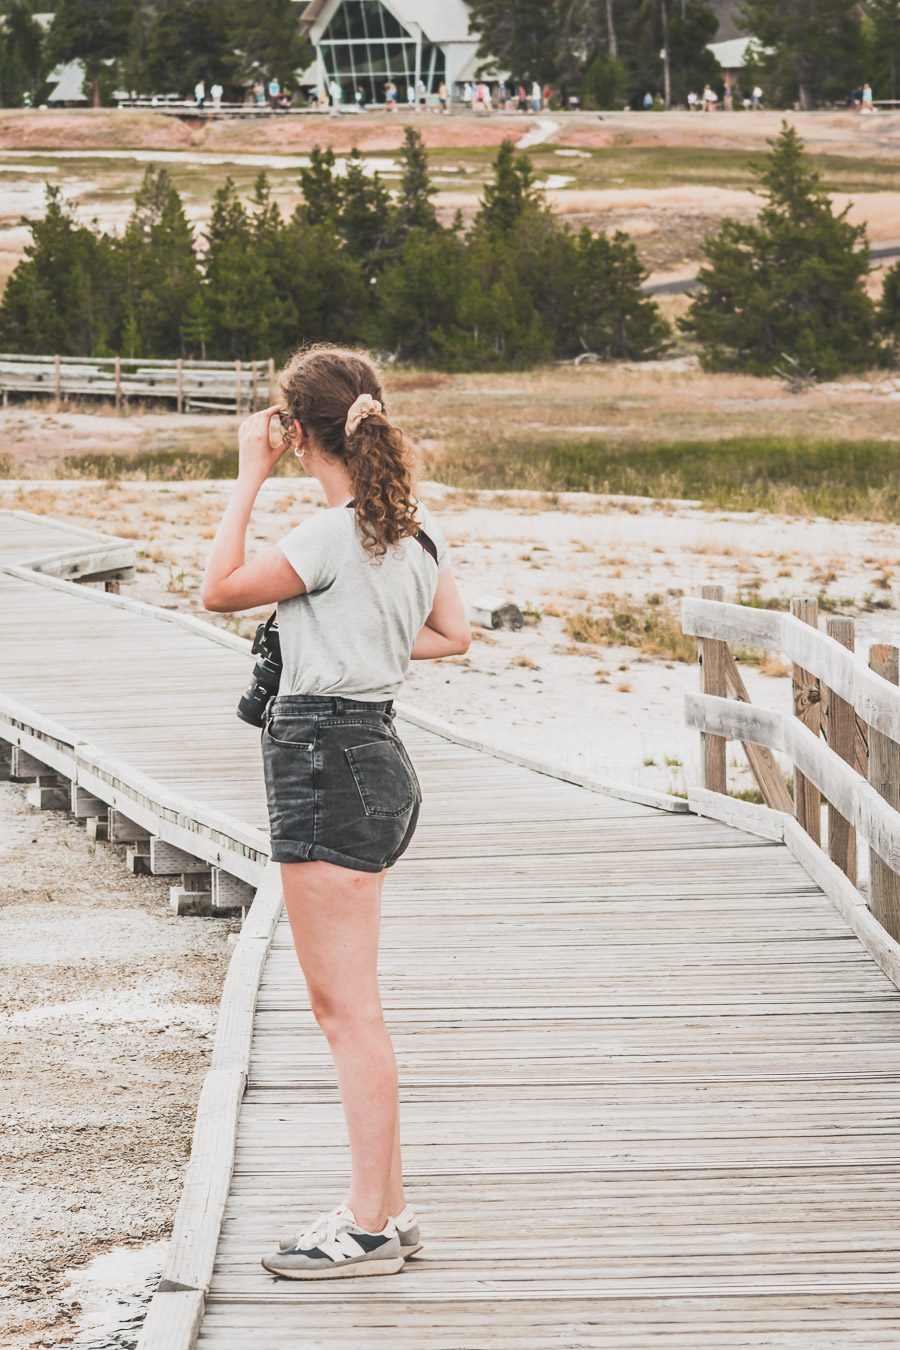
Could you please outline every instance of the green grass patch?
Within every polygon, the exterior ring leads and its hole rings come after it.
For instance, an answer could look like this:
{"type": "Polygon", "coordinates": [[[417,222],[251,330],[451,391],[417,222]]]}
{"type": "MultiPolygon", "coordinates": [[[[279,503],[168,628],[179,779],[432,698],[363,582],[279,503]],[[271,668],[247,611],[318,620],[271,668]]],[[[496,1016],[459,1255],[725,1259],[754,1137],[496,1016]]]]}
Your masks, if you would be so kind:
{"type": "Polygon", "coordinates": [[[644,605],[638,604],[625,597],[617,599],[607,597],[608,605],[603,611],[589,610],[571,613],[564,619],[564,631],[575,643],[635,647],[645,654],[665,657],[671,660],[688,663],[697,660],[696,640],[682,632],[679,620],[658,599],[655,604],[649,597],[644,605]]]}
{"type": "Polygon", "coordinates": [[[547,491],[580,491],[653,497],[699,499],[706,507],[739,510],[762,510],[795,515],[851,516],[880,521],[900,522],[900,441],[806,441],[801,439],[737,437],[729,440],[676,442],[651,445],[584,439],[550,442],[506,442],[471,446],[426,457],[426,475],[458,487],[547,491]]]}
{"type": "MultiPolygon", "coordinates": [[[[151,450],[132,454],[106,453],[90,453],[65,458],[61,463],[57,477],[81,477],[91,479],[129,479],[177,481],[181,480],[232,479],[236,477],[238,465],[238,448],[205,448],[193,451],[180,448],[151,450]]],[[[299,471],[287,461],[287,457],[276,466],[273,476],[296,477],[299,471]]]]}

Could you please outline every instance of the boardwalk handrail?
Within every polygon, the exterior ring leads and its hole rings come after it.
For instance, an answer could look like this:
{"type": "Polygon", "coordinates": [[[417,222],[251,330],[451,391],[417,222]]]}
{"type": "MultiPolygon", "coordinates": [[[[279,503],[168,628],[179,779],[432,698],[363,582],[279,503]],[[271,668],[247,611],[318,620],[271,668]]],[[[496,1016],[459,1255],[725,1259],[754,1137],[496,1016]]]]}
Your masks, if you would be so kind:
{"type": "MultiPolygon", "coordinates": [[[[702,598],[684,598],[682,609],[682,631],[698,638],[704,692],[685,695],[686,723],[702,732],[703,785],[689,790],[689,801],[697,811],[785,840],[833,899],[840,893],[839,907],[866,906],[895,944],[900,932],[900,693],[896,682],[897,648],[873,646],[869,669],[854,657],[852,620],[829,618],[826,633],[819,631],[816,601],[797,599],[790,614],[722,602],[720,587],[705,587],[702,598]],[[736,642],[778,651],[793,663],[794,714],[752,707],[727,644],[736,642]],[[727,796],[725,748],[729,738],[742,742],[766,805],[761,807],[727,796]],[[869,845],[871,879],[867,903],[856,888],[856,833],[869,845]],[[793,767],[793,802],[770,751],[785,753],[793,767]],[[821,845],[821,794],[828,806],[827,856],[821,845]]],[[[897,950],[890,949],[892,979],[898,979],[897,950]]]]}
{"type": "Polygon", "coordinates": [[[275,371],[273,359],[242,361],[108,357],[75,357],[52,354],[0,353],[0,395],[5,406],[10,394],[46,394],[60,402],[67,396],[108,398],[120,409],[129,399],[164,400],[174,402],[178,413],[195,409],[253,411],[267,403],[274,389],[275,371]]]}

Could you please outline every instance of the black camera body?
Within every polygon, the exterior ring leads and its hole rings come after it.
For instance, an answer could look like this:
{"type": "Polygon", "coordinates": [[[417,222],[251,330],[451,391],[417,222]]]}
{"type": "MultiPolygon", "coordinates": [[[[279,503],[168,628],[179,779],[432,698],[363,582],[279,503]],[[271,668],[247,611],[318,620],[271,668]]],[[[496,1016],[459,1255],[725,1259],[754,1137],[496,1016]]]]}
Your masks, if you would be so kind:
{"type": "Polygon", "coordinates": [[[252,653],[260,657],[253,667],[251,681],[240,698],[237,709],[237,716],[249,724],[258,727],[264,726],[268,704],[278,691],[282,669],[282,659],[276,613],[272,613],[266,621],[258,626],[251,649],[252,653]]]}

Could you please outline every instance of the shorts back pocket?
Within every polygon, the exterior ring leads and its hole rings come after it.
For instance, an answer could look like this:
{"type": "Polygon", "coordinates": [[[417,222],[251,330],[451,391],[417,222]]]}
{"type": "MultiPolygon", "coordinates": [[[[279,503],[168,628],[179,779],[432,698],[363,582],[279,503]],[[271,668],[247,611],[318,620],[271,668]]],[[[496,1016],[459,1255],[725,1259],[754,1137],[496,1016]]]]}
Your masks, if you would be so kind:
{"type": "Polygon", "coordinates": [[[407,768],[406,761],[393,739],[383,739],[344,749],[345,753],[367,816],[397,817],[408,813],[416,799],[416,785],[407,768]]]}

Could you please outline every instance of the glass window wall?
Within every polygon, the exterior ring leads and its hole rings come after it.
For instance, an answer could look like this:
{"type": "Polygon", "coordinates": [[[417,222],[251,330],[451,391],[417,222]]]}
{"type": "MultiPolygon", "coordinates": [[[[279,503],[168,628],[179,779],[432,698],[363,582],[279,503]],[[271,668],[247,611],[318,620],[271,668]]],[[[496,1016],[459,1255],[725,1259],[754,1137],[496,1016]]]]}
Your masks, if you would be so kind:
{"type": "MultiPolygon", "coordinates": [[[[391,79],[396,85],[398,102],[404,103],[416,79],[416,40],[379,0],[345,0],[330,21],[318,45],[327,80],[340,83],[343,103],[353,103],[357,89],[362,88],[366,103],[385,102],[385,84],[391,79]]],[[[439,45],[423,41],[420,51],[419,75],[429,94],[434,94],[445,75],[445,53],[439,45]]]]}

